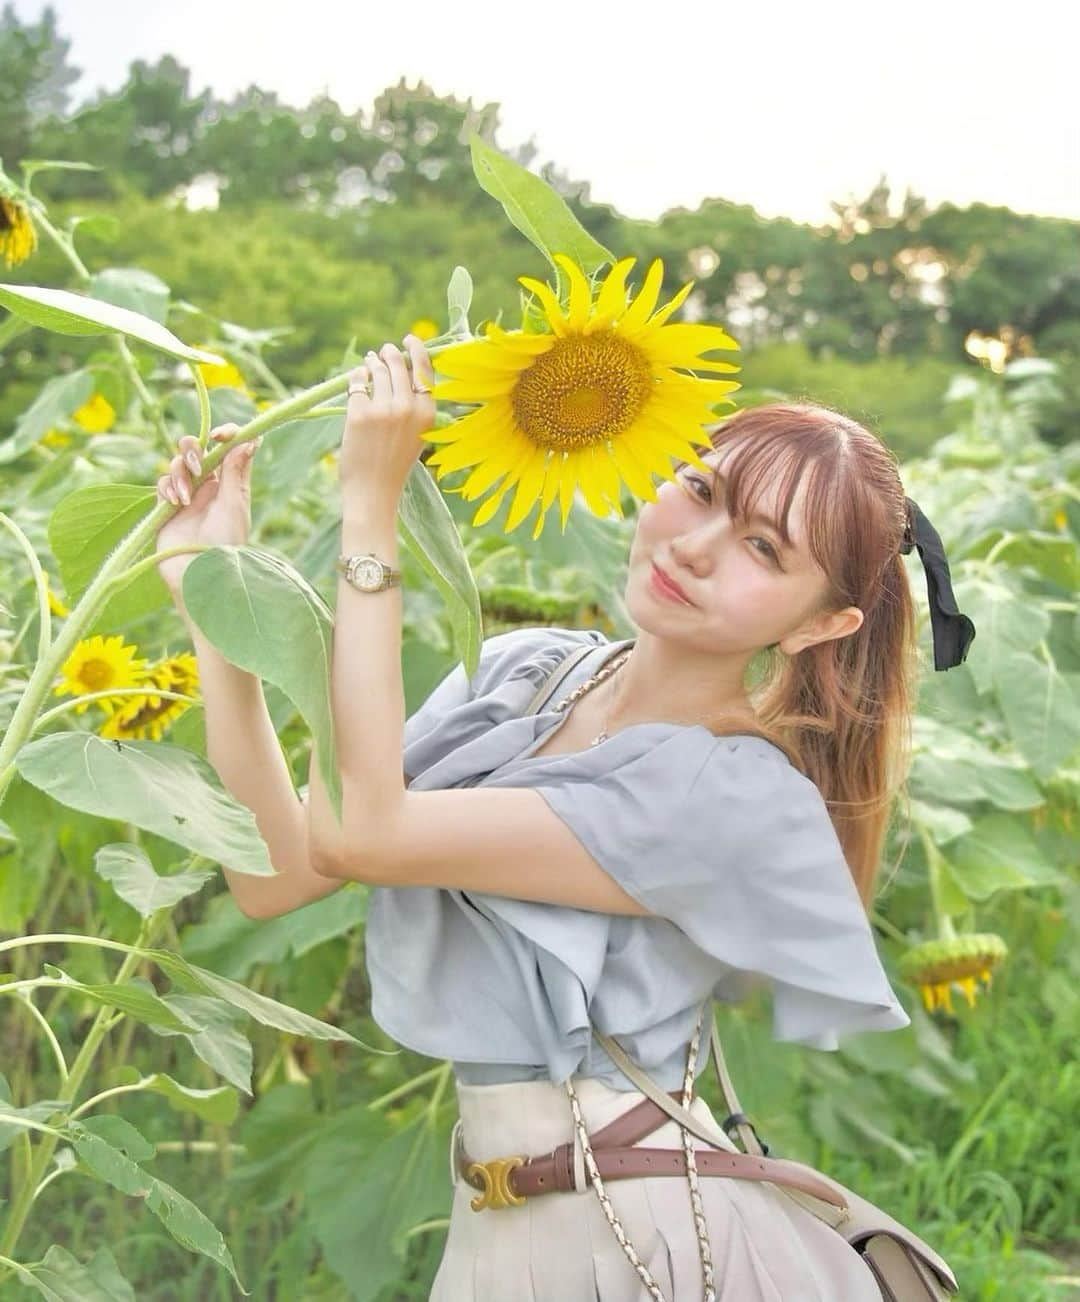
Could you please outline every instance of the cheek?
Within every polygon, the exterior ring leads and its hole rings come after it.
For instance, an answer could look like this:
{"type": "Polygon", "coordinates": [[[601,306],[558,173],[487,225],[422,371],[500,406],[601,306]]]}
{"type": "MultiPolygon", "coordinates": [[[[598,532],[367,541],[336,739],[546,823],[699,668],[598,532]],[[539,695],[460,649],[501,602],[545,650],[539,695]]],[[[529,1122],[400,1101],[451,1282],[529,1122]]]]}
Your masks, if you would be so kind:
{"type": "Polygon", "coordinates": [[[688,499],[686,491],[673,483],[665,483],[657,489],[657,501],[643,504],[639,512],[639,533],[644,537],[661,538],[687,531],[691,527],[694,514],[693,505],[688,499]]]}

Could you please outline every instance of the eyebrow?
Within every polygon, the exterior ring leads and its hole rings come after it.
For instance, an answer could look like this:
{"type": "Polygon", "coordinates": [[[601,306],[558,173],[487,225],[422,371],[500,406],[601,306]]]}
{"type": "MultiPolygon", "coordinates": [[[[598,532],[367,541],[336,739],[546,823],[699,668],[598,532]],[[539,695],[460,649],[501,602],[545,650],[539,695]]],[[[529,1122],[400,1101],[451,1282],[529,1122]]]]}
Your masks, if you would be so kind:
{"type": "MultiPolygon", "coordinates": [[[[777,541],[782,551],[789,555],[797,554],[794,547],[784,542],[783,535],[778,523],[774,520],[760,513],[756,513],[750,517],[748,522],[752,523],[756,522],[766,525],[777,535],[777,541]]],[[[709,468],[726,492],[727,477],[716,467],[709,468]]]]}

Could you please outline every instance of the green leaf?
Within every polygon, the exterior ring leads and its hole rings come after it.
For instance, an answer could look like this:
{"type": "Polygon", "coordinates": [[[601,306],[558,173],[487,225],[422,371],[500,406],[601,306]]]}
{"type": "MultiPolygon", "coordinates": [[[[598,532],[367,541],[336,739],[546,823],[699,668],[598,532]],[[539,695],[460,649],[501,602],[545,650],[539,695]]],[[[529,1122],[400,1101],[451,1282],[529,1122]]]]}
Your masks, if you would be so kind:
{"type": "Polygon", "coordinates": [[[181,934],[180,951],[186,959],[200,962],[214,971],[242,982],[257,965],[277,966],[303,957],[317,947],[362,925],[366,917],[368,892],[355,884],[346,884],[338,891],[274,918],[266,920],[254,920],[244,915],[229,892],[222,892],[209,901],[200,921],[185,928],[181,934]]]}
{"type": "Polygon", "coordinates": [[[31,323],[56,333],[74,336],[93,336],[111,332],[124,334],[182,361],[224,366],[225,360],[218,355],[188,346],[159,322],[126,308],[71,291],[46,287],[0,283],[0,304],[31,323]]]}
{"type": "Polygon", "coordinates": [[[169,951],[148,949],[145,954],[160,965],[179,987],[201,994],[217,996],[261,1023],[292,1034],[324,1040],[339,1040],[360,1045],[377,1053],[385,1052],[366,1044],[341,1028],[326,1023],[263,995],[250,990],[236,982],[190,963],[169,951]]]}
{"type": "Polygon", "coordinates": [[[468,316],[473,296],[473,281],[467,268],[458,264],[449,278],[447,294],[448,312],[448,328],[450,333],[465,336],[471,333],[468,316]]]}
{"type": "Polygon", "coordinates": [[[93,984],[81,982],[73,978],[54,964],[43,963],[43,969],[48,975],[56,977],[62,984],[77,991],[98,1005],[113,1008],[145,1024],[185,1032],[196,1028],[183,1020],[173,1011],[146,985],[132,982],[120,984],[93,984]]]}
{"type": "Polygon", "coordinates": [[[191,1251],[203,1254],[228,1270],[245,1297],[250,1295],[237,1276],[233,1260],[221,1233],[197,1206],[169,1185],[144,1171],[121,1151],[76,1120],[69,1123],[70,1140],[82,1164],[99,1178],[127,1195],[142,1198],[177,1242],[191,1251]]]}
{"type": "Polygon", "coordinates": [[[200,756],[164,742],[131,741],[117,742],[79,731],[51,734],[27,744],[14,756],[17,769],[25,779],[66,806],[105,818],[130,822],[238,872],[270,876],[276,875],[250,809],[231,798],[213,767],[200,756]]]}
{"type": "Polygon", "coordinates": [[[1047,860],[1032,837],[1015,818],[1002,813],[993,813],[976,822],[973,828],[951,851],[949,865],[953,878],[969,898],[983,901],[999,890],[1011,890],[1063,883],[1068,879],[1047,860]]]}
{"type": "Polygon", "coordinates": [[[1036,808],[1046,799],[1028,770],[1022,757],[993,751],[977,738],[922,715],[913,718],[912,735],[918,749],[913,757],[910,781],[911,794],[931,803],[964,804],[989,800],[999,808],[1018,811],[1036,808]]]}
{"type": "Polygon", "coordinates": [[[169,286],[152,272],[138,267],[108,267],[94,273],[89,284],[89,291],[93,298],[140,314],[163,326],[167,317],[170,294],[169,286]]]}
{"type": "Polygon", "coordinates": [[[221,546],[197,555],[185,571],[182,583],[183,600],[191,618],[228,661],[274,685],[296,705],[311,732],[321,774],[333,808],[341,822],[342,782],[337,767],[330,693],[333,617],[322,597],[292,565],[264,551],[247,546],[221,546]]]}
{"type": "Polygon", "coordinates": [[[430,471],[418,461],[411,468],[403,489],[398,508],[398,524],[404,544],[442,596],[451,625],[455,647],[468,675],[472,676],[478,667],[483,636],[482,613],[478,589],[454,518],[430,471]]]}
{"type": "MultiPolygon", "coordinates": [[[[110,553],[156,506],[156,491],[143,485],[114,483],[87,485],[68,494],[57,503],[47,527],[50,548],[56,558],[65,589],[73,606],[81,597],[110,553]]],[[[170,602],[169,592],[156,567],[151,566],[109,598],[83,636],[99,632],[111,633],[129,622],[170,602]]],[[[151,554],[155,545],[151,539],[131,560],[132,564],[151,554]]]]}
{"type": "Polygon", "coordinates": [[[125,1118],[116,1114],[101,1113],[84,1117],[81,1122],[87,1129],[113,1146],[120,1149],[134,1162],[143,1162],[155,1157],[156,1147],[143,1136],[139,1130],[125,1118]]]}
{"type": "MultiPolygon", "coordinates": [[[[237,1089],[250,1096],[253,1061],[253,1050],[250,1040],[238,1027],[242,1013],[224,1000],[199,995],[170,992],[162,997],[164,1002],[186,1020],[198,1026],[198,1031],[180,1032],[188,1041],[196,1056],[237,1089]]],[[[166,1036],[178,1033],[152,1027],[155,1034],[166,1036]]]]}
{"type": "Polygon", "coordinates": [[[26,1287],[34,1288],[50,1302],[135,1302],[135,1291],[121,1273],[108,1246],[100,1244],[85,1266],[63,1246],[52,1244],[39,1263],[22,1263],[17,1267],[21,1281],[26,1287]]]}
{"type": "Polygon", "coordinates": [[[232,1123],[237,1115],[239,1103],[237,1092],[231,1085],[222,1085],[205,1089],[185,1086],[166,1074],[158,1072],[145,1077],[132,1064],[123,1064],[116,1073],[117,1084],[138,1084],[141,1089],[163,1094],[176,1111],[193,1114],[208,1122],[227,1125],[232,1123]]]}
{"type": "Polygon", "coordinates": [[[307,1213],[331,1269],[350,1282],[351,1302],[374,1302],[383,1288],[397,1279],[403,1267],[407,1230],[424,1220],[449,1212],[451,1193],[446,1174],[445,1144],[435,1132],[427,1113],[387,1136],[385,1119],[353,1110],[348,1125],[327,1129],[309,1155],[304,1174],[307,1213]]]}
{"type": "Polygon", "coordinates": [[[197,891],[217,873],[212,869],[187,869],[167,877],[159,875],[142,848],[132,843],[122,842],[101,846],[94,855],[94,867],[99,876],[110,882],[117,894],[145,918],[161,908],[170,908],[197,891]]]}
{"type": "Polygon", "coordinates": [[[1007,570],[993,576],[961,580],[953,585],[958,608],[970,616],[977,628],[980,652],[967,662],[981,692],[988,690],[1000,676],[999,665],[1010,651],[1031,651],[1049,634],[1050,616],[1044,606],[1023,590],[1018,575],[1007,570]]]}
{"type": "Polygon", "coordinates": [[[1077,675],[1066,675],[1043,659],[1019,650],[1004,649],[999,652],[994,669],[996,691],[1012,740],[1041,780],[1049,780],[1080,747],[1080,692],[1076,687],[1077,675]]]}
{"type": "Polygon", "coordinates": [[[580,265],[588,277],[603,263],[615,262],[614,255],[589,234],[560,195],[542,178],[528,171],[485,142],[476,132],[471,132],[469,141],[474,172],[481,187],[501,203],[508,218],[548,259],[560,279],[565,279],[565,274],[554,261],[553,253],[563,253],[580,265]]]}
{"type": "Polygon", "coordinates": [[[95,389],[94,374],[84,368],[47,380],[31,406],[18,417],[12,435],[0,444],[0,464],[9,463],[23,454],[53,428],[68,418],[89,400],[95,389]]]}
{"type": "Polygon", "coordinates": [[[8,1099],[0,1099],[0,1154],[8,1148],[17,1134],[24,1132],[27,1128],[18,1124],[19,1118],[44,1125],[50,1123],[50,1119],[58,1113],[66,1115],[72,1106],[69,1101],[57,1099],[39,1099],[21,1108],[14,1107],[8,1099]]]}

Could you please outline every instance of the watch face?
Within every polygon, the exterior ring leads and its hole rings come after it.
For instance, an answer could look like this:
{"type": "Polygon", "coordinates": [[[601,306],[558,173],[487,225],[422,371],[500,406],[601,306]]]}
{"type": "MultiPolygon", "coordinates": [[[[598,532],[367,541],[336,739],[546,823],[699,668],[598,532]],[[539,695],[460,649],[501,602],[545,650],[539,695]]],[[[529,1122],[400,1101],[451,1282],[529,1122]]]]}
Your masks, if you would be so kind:
{"type": "Polygon", "coordinates": [[[383,578],[382,564],[373,558],[364,558],[356,563],[354,570],[354,578],[358,585],[366,589],[376,589],[382,584],[383,578]]]}

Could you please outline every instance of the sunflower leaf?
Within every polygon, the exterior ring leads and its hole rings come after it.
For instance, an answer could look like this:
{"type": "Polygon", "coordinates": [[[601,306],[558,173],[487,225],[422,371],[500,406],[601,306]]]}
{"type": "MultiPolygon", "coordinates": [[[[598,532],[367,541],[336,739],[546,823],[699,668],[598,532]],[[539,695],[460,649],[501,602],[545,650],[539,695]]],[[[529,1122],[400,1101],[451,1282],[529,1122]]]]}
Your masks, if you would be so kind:
{"type": "Polygon", "coordinates": [[[587,274],[592,274],[603,264],[615,261],[613,253],[597,241],[582,225],[561,196],[546,182],[483,141],[474,131],[469,138],[474,173],[481,187],[501,203],[510,221],[545,255],[559,277],[565,276],[552,257],[556,253],[564,253],[580,265],[587,274]]]}
{"type": "Polygon", "coordinates": [[[225,360],[216,354],[190,347],[159,322],[127,308],[72,291],[39,286],[0,283],[0,303],[17,315],[33,324],[56,333],[75,336],[92,336],[113,332],[125,334],[182,361],[224,366],[225,360]]]}

